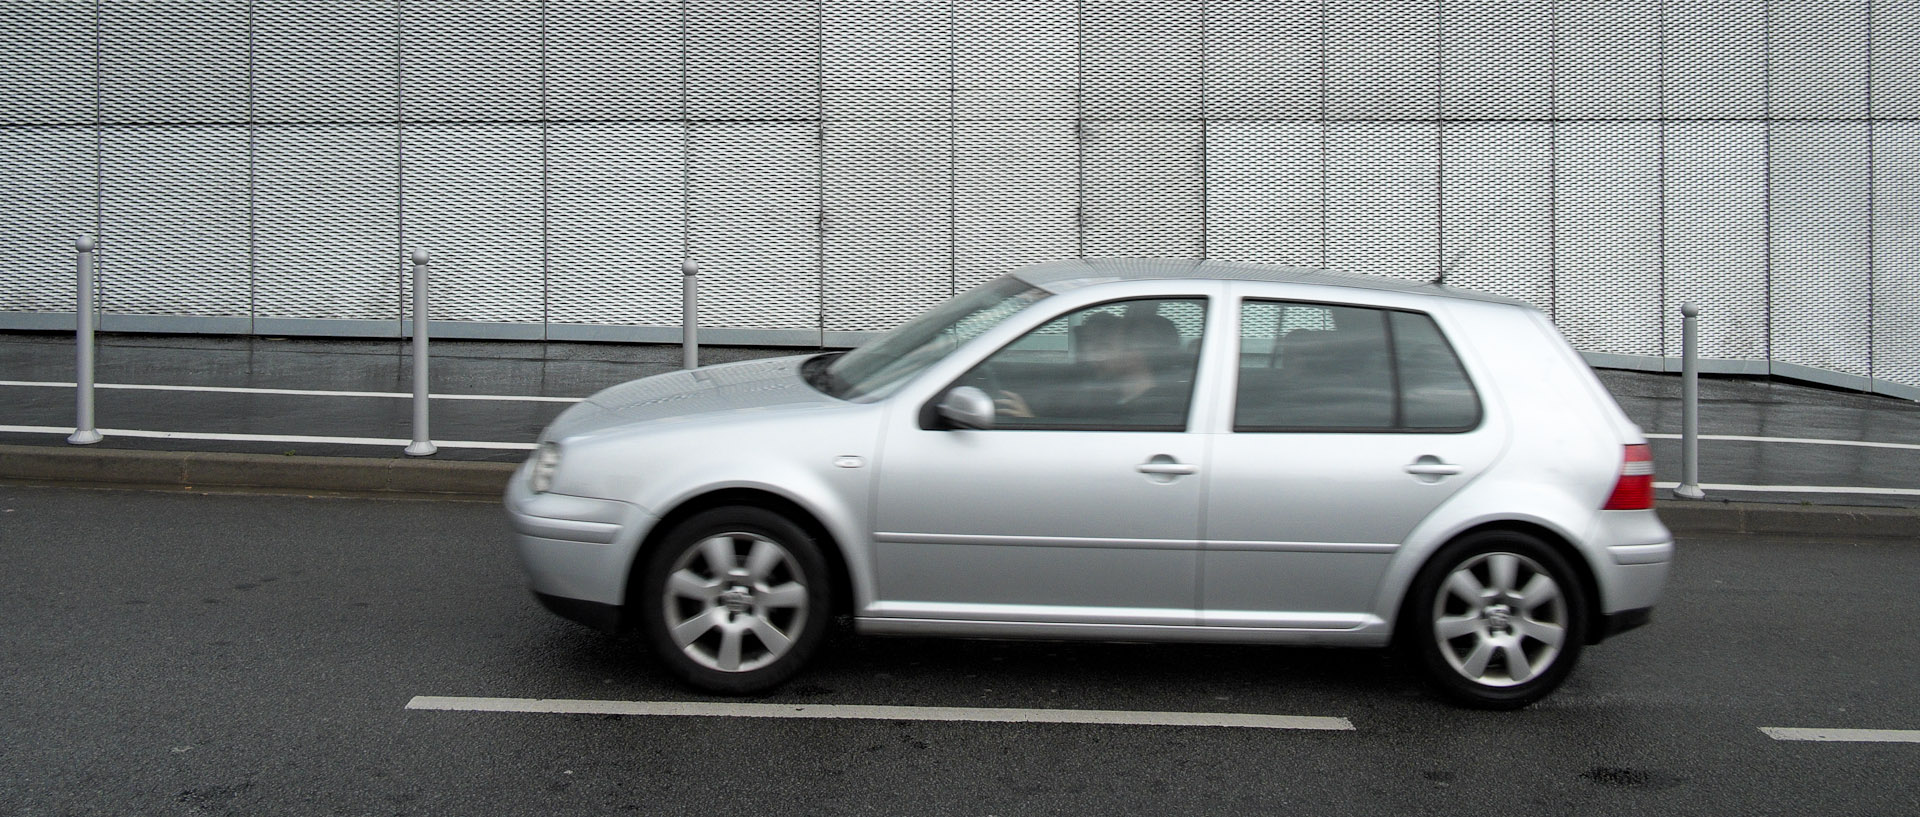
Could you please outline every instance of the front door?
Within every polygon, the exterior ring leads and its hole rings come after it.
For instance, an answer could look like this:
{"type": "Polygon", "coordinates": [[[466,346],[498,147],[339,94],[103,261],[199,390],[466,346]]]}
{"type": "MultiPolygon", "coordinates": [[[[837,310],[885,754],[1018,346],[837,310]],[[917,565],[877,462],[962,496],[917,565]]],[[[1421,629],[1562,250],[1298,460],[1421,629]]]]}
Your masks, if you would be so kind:
{"type": "Polygon", "coordinates": [[[911,417],[891,424],[880,464],[874,538],[878,604],[870,613],[892,617],[1071,623],[1190,625],[1196,622],[1204,442],[1187,430],[1205,307],[1204,299],[1138,299],[1091,306],[1053,320],[993,354],[959,381],[988,390],[999,404],[994,429],[928,429],[911,417]]]}

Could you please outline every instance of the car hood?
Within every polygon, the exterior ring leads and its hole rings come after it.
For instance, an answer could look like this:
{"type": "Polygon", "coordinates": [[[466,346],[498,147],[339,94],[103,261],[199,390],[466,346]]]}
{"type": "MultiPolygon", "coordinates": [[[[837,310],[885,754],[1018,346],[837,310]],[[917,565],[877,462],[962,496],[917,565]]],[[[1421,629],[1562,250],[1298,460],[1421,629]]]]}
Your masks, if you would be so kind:
{"type": "Polygon", "coordinates": [[[541,441],[564,439],[643,422],[685,420],[725,413],[816,408],[841,404],[805,383],[799,366],[812,356],[805,355],[717,365],[643,378],[606,389],[564,411],[541,435],[541,441]]]}

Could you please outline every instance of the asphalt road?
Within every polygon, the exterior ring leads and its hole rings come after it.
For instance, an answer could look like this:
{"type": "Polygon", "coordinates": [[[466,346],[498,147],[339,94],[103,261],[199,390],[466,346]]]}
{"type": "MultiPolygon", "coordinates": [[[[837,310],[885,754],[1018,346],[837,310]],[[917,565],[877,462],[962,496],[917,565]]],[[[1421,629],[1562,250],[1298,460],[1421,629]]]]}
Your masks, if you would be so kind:
{"type": "Polygon", "coordinates": [[[1312,649],[863,639],[840,633],[815,667],[765,702],[1199,711],[1347,717],[1354,731],[1324,732],[1228,728],[521,714],[406,710],[414,695],[662,701],[715,700],[673,686],[643,660],[634,641],[605,637],[546,614],[523,589],[501,511],[491,504],[0,487],[0,813],[9,814],[1209,814],[1920,814],[1920,743],[1775,742],[1760,727],[1920,729],[1919,542],[1788,542],[1743,536],[1683,541],[1672,585],[1653,625],[1587,651],[1570,683],[1542,704],[1518,713],[1470,713],[1430,701],[1384,653],[1312,649]]]}

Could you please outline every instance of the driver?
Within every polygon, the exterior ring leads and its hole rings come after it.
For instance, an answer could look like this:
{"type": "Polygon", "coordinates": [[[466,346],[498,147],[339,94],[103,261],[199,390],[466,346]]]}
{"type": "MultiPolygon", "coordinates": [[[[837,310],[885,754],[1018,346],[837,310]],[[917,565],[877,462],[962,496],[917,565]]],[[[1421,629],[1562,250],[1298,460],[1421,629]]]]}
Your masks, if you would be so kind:
{"type": "MultiPolygon", "coordinates": [[[[1065,422],[1178,422],[1187,401],[1186,389],[1163,371],[1164,364],[1180,354],[1179,332],[1172,321],[1151,311],[1130,308],[1125,317],[1103,312],[1090,316],[1075,331],[1077,357],[1089,370],[1078,391],[1059,400],[1062,405],[1045,407],[1065,422]]],[[[1007,417],[1034,418],[1034,410],[1020,394],[1002,389],[996,402],[997,412],[1007,417]]]]}

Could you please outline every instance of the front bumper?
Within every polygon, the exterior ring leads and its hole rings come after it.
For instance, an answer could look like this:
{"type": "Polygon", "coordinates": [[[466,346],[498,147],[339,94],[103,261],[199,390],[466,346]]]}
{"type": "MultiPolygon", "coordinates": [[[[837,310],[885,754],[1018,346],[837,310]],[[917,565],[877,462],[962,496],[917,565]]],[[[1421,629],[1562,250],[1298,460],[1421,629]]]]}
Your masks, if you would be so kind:
{"type": "Polygon", "coordinates": [[[565,617],[603,629],[617,628],[631,566],[639,540],[655,519],[638,506],[626,502],[549,493],[535,494],[528,487],[526,465],[509,481],[504,503],[515,534],[514,547],[533,591],[546,607],[565,617]]]}

